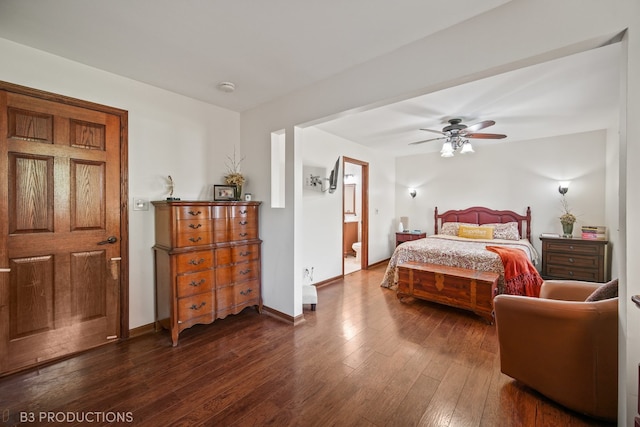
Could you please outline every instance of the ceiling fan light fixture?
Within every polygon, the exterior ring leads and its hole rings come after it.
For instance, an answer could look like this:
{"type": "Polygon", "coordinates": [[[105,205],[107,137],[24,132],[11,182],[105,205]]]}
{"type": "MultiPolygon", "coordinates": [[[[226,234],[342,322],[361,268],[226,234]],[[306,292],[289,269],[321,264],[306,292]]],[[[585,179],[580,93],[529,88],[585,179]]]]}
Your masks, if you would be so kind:
{"type": "Polygon", "coordinates": [[[475,152],[469,140],[470,138],[489,139],[502,139],[507,137],[504,134],[480,133],[476,131],[495,125],[495,121],[491,120],[486,120],[470,126],[463,124],[461,118],[448,119],[449,125],[444,127],[441,131],[432,129],[422,128],[420,130],[441,134],[442,136],[438,138],[434,138],[410,143],[411,145],[424,143],[430,141],[446,139],[440,152],[442,157],[452,157],[456,151],[460,150],[460,154],[471,153],[475,152]]]}
{"type": "Polygon", "coordinates": [[[463,141],[462,147],[460,153],[463,154],[468,153],[472,153],[474,152],[473,148],[471,144],[467,139],[464,143],[463,141]]]}
{"type": "Polygon", "coordinates": [[[445,143],[444,141],[442,148],[440,152],[443,158],[444,157],[452,157],[453,155],[454,150],[450,141],[446,141],[445,143]]]}

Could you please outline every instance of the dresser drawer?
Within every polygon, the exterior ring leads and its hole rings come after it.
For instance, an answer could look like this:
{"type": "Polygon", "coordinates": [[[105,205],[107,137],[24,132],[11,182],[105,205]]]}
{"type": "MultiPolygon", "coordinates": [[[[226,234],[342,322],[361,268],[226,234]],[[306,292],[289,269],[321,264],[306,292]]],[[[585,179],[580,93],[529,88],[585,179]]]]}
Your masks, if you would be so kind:
{"type": "Polygon", "coordinates": [[[260,296],[260,285],[258,280],[252,280],[240,284],[232,285],[218,289],[216,293],[217,295],[216,308],[218,311],[222,311],[231,307],[251,303],[258,303],[260,296]]]}
{"type": "Polygon", "coordinates": [[[216,265],[225,265],[245,262],[259,259],[260,252],[259,249],[259,245],[255,244],[248,245],[242,245],[224,248],[220,248],[216,250],[216,265]]]}
{"type": "Polygon", "coordinates": [[[244,281],[257,279],[259,276],[259,261],[251,261],[251,262],[219,267],[216,270],[216,287],[218,288],[226,286],[230,284],[244,281]]]}
{"type": "Polygon", "coordinates": [[[177,295],[179,298],[205,292],[211,292],[214,288],[214,270],[210,269],[194,273],[189,273],[176,276],[177,286],[177,295]]]}
{"type": "Polygon", "coordinates": [[[203,245],[207,245],[212,243],[212,236],[208,233],[189,233],[179,234],[177,237],[176,247],[185,247],[203,245]]]}
{"type": "Polygon", "coordinates": [[[239,205],[229,206],[229,217],[234,218],[249,218],[257,221],[258,213],[258,207],[256,206],[239,205]]]}
{"type": "Polygon", "coordinates": [[[176,255],[177,274],[178,274],[209,269],[213,267],[214,253],[211,249],[207,251],[197,251],[176,255]]]}
{"type": "Polygon", "coordinates": [[[243,224],[242,219],[239,223],[230,225],[229,230],[228,240],[233,241],[254,239],[258,238],[257,226],[248,224],[243,224]]]}
{"type": "Polygon", "coordinates": [[[215,312],[215,302],[214,293],[211,292],[178,299],[177,305],[178,313],[178,323],[185,323],[194,318],[206,315],[209,315],[215,312]]]}
{"type": "Polygon", "coordinates": [[[174,208],[174,214],[177,220],[196,219],[209,219],[213,216],[211,214],[212,212],[210,206],[178,206],[174,208]]]}
{"type": "Polygon", "coordinates": [[[259,258],[260,253],[259,250],[259,245],[255,244],[250,245],[244,245],[236,246],[231,248],[231,255],[232,263],[237,263],[260,259],[259,258]]]}
{"type": "Polygon", "coordinates": [[[178,221],[176,229],[176,247],[185,247],[197,245],[212,244],[212,225],[211,221],[183,220],[178,221]]]}

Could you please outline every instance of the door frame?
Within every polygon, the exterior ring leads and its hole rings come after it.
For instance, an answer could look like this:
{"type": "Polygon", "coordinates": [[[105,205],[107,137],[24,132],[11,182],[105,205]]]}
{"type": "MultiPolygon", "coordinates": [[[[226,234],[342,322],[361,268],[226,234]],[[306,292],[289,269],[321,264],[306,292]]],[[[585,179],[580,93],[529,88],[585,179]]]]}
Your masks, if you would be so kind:
{"type": "Polygon", "coordinates": [[[120,290],[120,310],[119,314],[120,320],[120,339],[125,339],[129,337],[129,256],[128,214],[128,111],[87,101],[6,82],[0,80],[0,90],[63,104],[101,112],[120,117],[120,238],[120,290]]]}
{"type": "MultiPolygon", "coordinates": [[[[361,270],[367,270],[369,265],[368,261],[369,219],[369,163],[356,159],[345,156],[343,156],[342,169],[344,172],[345,168],[345,163],[349,163],[361,166],[362,176],[361,182],[362,186],[361,213],[362,211],[361,235],[362,235],[360,256],[361,258],[361,270]]],[[[343,190],[343,198],[341,214],[341,225],[344,221],[344,179],[341,179],[343,190]]],[[[343,243],[341,247],[343,248],[345,239],[344,231],[344,227],[342,227],[343,231],[342,236],[343,243]]],[[[344,277],[344,259],[342,265],[342,273],[344,277]]]]}

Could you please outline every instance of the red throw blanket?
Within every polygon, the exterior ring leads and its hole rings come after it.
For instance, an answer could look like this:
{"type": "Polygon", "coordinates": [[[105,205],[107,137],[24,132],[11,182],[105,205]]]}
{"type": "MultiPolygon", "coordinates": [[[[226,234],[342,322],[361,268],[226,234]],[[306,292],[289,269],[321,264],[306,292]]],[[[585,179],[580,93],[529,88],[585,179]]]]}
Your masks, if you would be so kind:
{"type": "Polygon", "coordinates": [[[486,249],[499,255],[504,265],[505,293],[513,295],[522,295],[535,297],[539,297],[540,289],[543,280],[529,259],[526,253],[520,249],[495,246],[487,246],[486,249]]]}

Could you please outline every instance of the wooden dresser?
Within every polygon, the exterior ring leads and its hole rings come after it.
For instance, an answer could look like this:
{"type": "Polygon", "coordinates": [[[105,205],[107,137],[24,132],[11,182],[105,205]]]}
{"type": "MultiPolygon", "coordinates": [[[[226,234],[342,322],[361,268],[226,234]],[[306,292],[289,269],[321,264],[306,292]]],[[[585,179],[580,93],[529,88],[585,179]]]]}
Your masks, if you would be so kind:
{"type": "Polygon", "coordinates": [[[259,202],[152,201],[155,208],[155,264],[156,324],[170,330],[173,346],[177,345],[180,332],[196,324],[207,324],[231,314],[236,314],[249,306],[256,306],[259,312],[262,308],[261,291],[261,271],[259,228],[259,202]]]}
{"type": "Polygon", "coordinates": [[[541,275],[546,279],[562,279],[581,280],[595,282],[605,282],[610,280],[611,260],[610,250],[608,241],[600,240],[589,240],[577,238],[545,237],[540,237],[542,244],[542,270],[541,275]]]}

